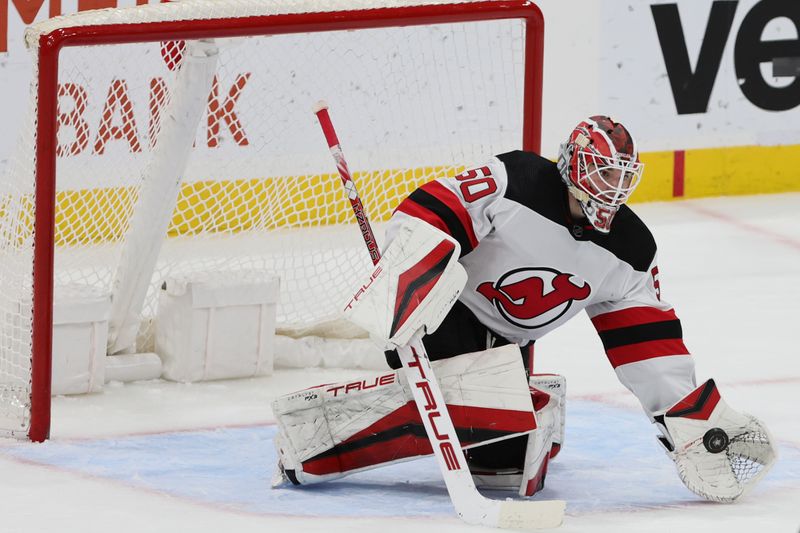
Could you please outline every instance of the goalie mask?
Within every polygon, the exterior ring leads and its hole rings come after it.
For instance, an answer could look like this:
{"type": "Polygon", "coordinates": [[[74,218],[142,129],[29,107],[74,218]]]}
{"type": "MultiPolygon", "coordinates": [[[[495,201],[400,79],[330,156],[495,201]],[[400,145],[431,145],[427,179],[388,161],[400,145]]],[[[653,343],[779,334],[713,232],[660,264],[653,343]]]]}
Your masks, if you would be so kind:
{"type": "Polygon", "coordinates": [[[643,165],[639,160],[637,147],[633,138],[624,126],[603,115],[596,115],[582,122],[572,131],[567,141],[560,146],[558,165],[560,173],[570,192],[578,201],[586,217],[595,229],[603,233],[608,233],[614,216],[622,204],[626,202],[640,181],[643,165]]]}

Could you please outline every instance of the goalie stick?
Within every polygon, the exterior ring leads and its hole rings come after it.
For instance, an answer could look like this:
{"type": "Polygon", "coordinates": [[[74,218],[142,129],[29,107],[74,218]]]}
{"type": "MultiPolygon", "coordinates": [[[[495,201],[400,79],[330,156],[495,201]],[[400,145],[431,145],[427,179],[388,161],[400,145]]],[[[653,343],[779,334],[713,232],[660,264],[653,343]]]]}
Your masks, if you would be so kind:
{"type": "MultiPolygon", "coordinates": [[[[423,331],[418,331],[407,344],[397,350],[414,397],[415,402],[454,507],[459,517],[467,523],[507,529],[534,529],[558,527],[563,521],[565,502],[561,500],[541,501],[495,500],[484,497],[477,491],[451,419],[422,341],[423,331]]],[[[343,185],[354,212],[373,263],[380,261],[380,253],[366,213],[351,176],[325,102],[320,100],[313,108],[336,164],[343,185]]]]}

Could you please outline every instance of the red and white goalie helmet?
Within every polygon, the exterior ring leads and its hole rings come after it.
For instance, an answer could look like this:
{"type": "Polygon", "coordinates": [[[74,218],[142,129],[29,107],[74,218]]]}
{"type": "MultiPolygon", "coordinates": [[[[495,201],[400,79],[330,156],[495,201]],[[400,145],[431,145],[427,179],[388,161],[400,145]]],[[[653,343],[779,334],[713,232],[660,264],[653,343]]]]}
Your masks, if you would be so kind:
{"type": "Polygon", "coordinates": [[[609,233],[612,220],[621,205],[626,202],[640,181],[644,165],[639,160],[636,142],[624,126],[603,115],[593,116],[577,125],[565,143],[560,146],[558,165],[561,175],[572,195],[578,200],[585,215],[595,229],[603,233],[609,233]]]}

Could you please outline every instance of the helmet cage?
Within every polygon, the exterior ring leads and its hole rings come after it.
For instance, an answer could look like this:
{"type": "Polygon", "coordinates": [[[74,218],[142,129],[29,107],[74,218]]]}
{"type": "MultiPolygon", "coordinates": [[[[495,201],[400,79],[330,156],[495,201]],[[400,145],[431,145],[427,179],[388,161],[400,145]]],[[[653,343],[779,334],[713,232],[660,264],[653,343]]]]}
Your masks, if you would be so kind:
{"type": "Polygon", "coordinates": [[[577,162],[573,177],[573,184],[598,203],[608,208],[620,206],[626,202],[640,182],[643,169],[643,163],[637,161],[627,160],[620,157],[609,157],[593,151],[584,149],[576,151],[575,157],[577,162]]]}

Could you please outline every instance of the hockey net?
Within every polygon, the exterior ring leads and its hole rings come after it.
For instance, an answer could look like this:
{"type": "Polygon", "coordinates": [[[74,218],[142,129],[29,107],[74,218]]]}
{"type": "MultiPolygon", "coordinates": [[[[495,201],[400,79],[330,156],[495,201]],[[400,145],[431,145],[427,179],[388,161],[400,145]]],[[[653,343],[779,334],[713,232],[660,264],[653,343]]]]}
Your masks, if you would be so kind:
{"type": "Polygon", "coordinates": [[[4,433],[42,439],[49,421],[49,347],[53,287],[86,287],[113,294],[108,352],[151,349],[157,289],[166,276],[182,273],[229,272],[233,276],[269,271],[280,276],[278,327],[281,333],[351,335],[336,320],[355,278],[371,265],[333,166],[310,107],[321,97],[329,102],[370,219],[384,222],[402,199],[423,182],[456,172],[504,150],[538,147],[541,62],[540,14],[523,0],[473,2],[431,1],[410,7],[405,0],[188,0],[175,3],[86,12],[38,23],[25,35],[35,61],[29,122],[21,128],[21,141],[0,188],[0,429],[4,433]]]}

